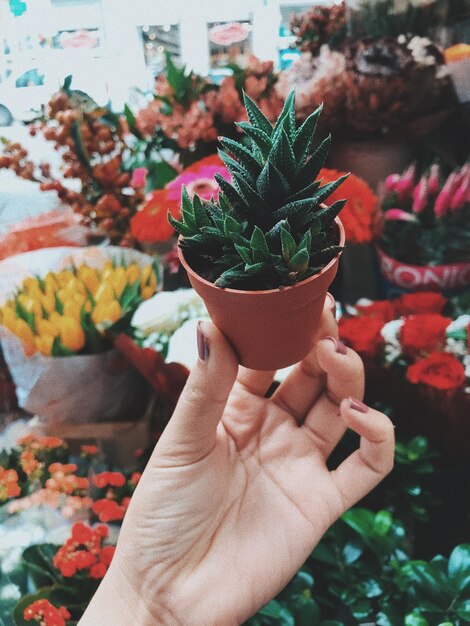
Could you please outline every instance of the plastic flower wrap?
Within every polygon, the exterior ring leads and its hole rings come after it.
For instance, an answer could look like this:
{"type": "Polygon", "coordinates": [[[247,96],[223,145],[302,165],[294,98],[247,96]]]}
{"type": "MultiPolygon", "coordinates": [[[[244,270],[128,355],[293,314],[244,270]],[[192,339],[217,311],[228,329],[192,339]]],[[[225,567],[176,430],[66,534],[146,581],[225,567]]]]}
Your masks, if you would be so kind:
{"type": "Polygon", "coordinates": [[[346,96],[344,83],[345,57],[341,52],[332,51],[326,45],[321,48],[319,56],[315,57],[308,53],[303,54],[285,71],[280,74],[276,87],[277,92],[285,99],[294,88],[296,95],[296,113],[299,120],[303,120],[322,103],[324,107],[321,119],[322,128],[330,130],[338,127],[343,123],[345,114],[345,100],[346,96]]]}
{"type": "Polygon", "coordinates": [[[9,259],[0,264],[0,291],[3,295],[3,305],[0,310],[2,327],[2,348],[17,389],[19,403],[24,409],[53,420],[86,421],[113,419],[129,410],[142,391],[142,382],[138,375],[114,349],[107,333],[117,325],[122,333],[129,327],[129,321],[138,305],[152,296],[157,290],[157,268],[150,257],[134,251],[111,248],[86,248],[74,251],[69,248],[57,248],[32,252],[9,259]]]}
{"type": "Polygon", "coordinates": [[[384,182],[382,205],[383,217],[382,233],[379,242],[380,248],[394,259],[408,263],[422,266],[455,263],[468,263],[470,259],[470,165],[467,164],[444,177],[439,166],[434,165],[419,177],[415,165],[411,166],[401,174],[391,174],[384,182]]]}

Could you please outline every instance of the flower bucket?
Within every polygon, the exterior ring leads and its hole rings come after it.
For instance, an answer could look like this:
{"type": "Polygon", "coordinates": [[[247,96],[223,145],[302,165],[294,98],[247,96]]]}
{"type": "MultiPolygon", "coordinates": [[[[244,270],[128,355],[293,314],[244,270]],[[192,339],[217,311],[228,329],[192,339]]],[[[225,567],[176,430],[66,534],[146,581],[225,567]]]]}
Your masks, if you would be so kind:
{"type": "Polygon", "coordinates": [[[470,286],[470,262],[464,263],[456,263],[432,266],[421,266],[408,264],[388,256],[378,245],[376,248],[382,277],[399,292],[408,291],[423,291],[456,292],[462,291],[470,286]]]}

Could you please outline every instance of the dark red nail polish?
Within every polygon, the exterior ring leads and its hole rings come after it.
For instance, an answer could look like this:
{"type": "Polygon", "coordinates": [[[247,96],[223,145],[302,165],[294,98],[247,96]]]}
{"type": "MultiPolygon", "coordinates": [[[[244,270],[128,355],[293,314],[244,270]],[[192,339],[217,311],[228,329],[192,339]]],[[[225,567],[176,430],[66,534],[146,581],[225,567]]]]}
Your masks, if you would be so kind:
{"type": "Polygon", "coordinates": [[[369,411],[369,407],[361,401],[353,398],[349,397],[350,408],[361,413],[366,413],[369,411]]]}
{"type": "Polygon", "coordinates": [[[199,358],[203,361],[207,360],[209,356],[209,343],[207,338],[204,334],[201,327],[201,322],[199,322],[197,328],[197,346],[199,358]]]}
{"type": "Polygon", "coordinates": [[[331,336],[328,336],[324,338],[332,341],[335,347],[335,351],[340,354],[345,355],[347,354],[347,348],[345,344],[342,341],[338,340],[331,336]]]}
{"type": "Polygon", "coordinates": [[[337,312],[336,306],[336,302],[333,296],[328,292],[326,296],[328,309],[329,308],[331,311],[333,316],[336,318],[336,310],[337,312]]]}

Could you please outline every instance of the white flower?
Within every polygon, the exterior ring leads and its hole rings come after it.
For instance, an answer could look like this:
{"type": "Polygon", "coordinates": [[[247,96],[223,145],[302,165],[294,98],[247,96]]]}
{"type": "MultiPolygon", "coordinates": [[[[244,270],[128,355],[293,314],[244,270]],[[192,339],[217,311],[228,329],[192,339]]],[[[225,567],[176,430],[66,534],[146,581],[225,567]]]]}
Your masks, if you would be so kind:
{"type": "Polygon", "coordinates": [[[461,315],[450,323],[446,330],[446,333],[450,333],[461,330],[465,330],[469,326],[470,322],[470,314],[461,315]]]}
{"type": "Polygon", "coordinates": [[[385,324],[380,331],[385,343],[395,347],[400,347],[399,332],[405,321],[399,318],[398,320],[393,320],[385,324]]]}
{"type": "Polygon", "coordinates": [[[20,590],[18,586],[12,583],[5,585],[0,588],[0,601],[4,602],[8,602],[15,601],[19,600],[21,596],[20,590]]]}
{"type": "Polygon", "coordinates": [[[153,333],[168,334],[172,333],[180,326],[182,322],[193,317],[197,314],[204,314],[205,308],[202,300],[193,289],[183,289],[172,292],[160,292],[150,299],[141,304],[135,312],[131,323],[134,328],[140,333],[147,336],[153,333]]]}

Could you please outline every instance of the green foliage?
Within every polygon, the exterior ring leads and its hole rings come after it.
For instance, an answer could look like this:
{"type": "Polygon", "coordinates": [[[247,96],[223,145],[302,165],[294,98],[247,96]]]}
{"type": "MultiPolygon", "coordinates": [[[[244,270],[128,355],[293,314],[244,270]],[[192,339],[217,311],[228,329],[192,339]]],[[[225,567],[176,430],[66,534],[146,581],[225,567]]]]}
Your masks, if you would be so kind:
{"type": "Polygon", "coordinates": [[[295,283],[319,272],[340,250],[338,234],[333,223],[346,201],[341,199],[328,206],[322,205],[346,177],[322,186],[320,181],[315,180],[326,161],[330,139],[325,139],[313,153],[309,156],[321,107],[311,114],[300,127],[296,129],[294,93],[291,92],[274,127],[250,98],[244,94],[244,101],[250,123],[242,122],[238,124],[249,141],[248,147],[229,138],[222,138],[219,154],[234,179],[229,183],[221,175],[215,175],[221,189],[218,201],[203,202],[196,195],[192,201],[185,189],[182,195],[182,220],[178,221],[169,216],[170,223],[183,237],[181,244],[189,261],[200,274],[220,287],[232,287],[248,290],[267,289],[295,283]]]}

